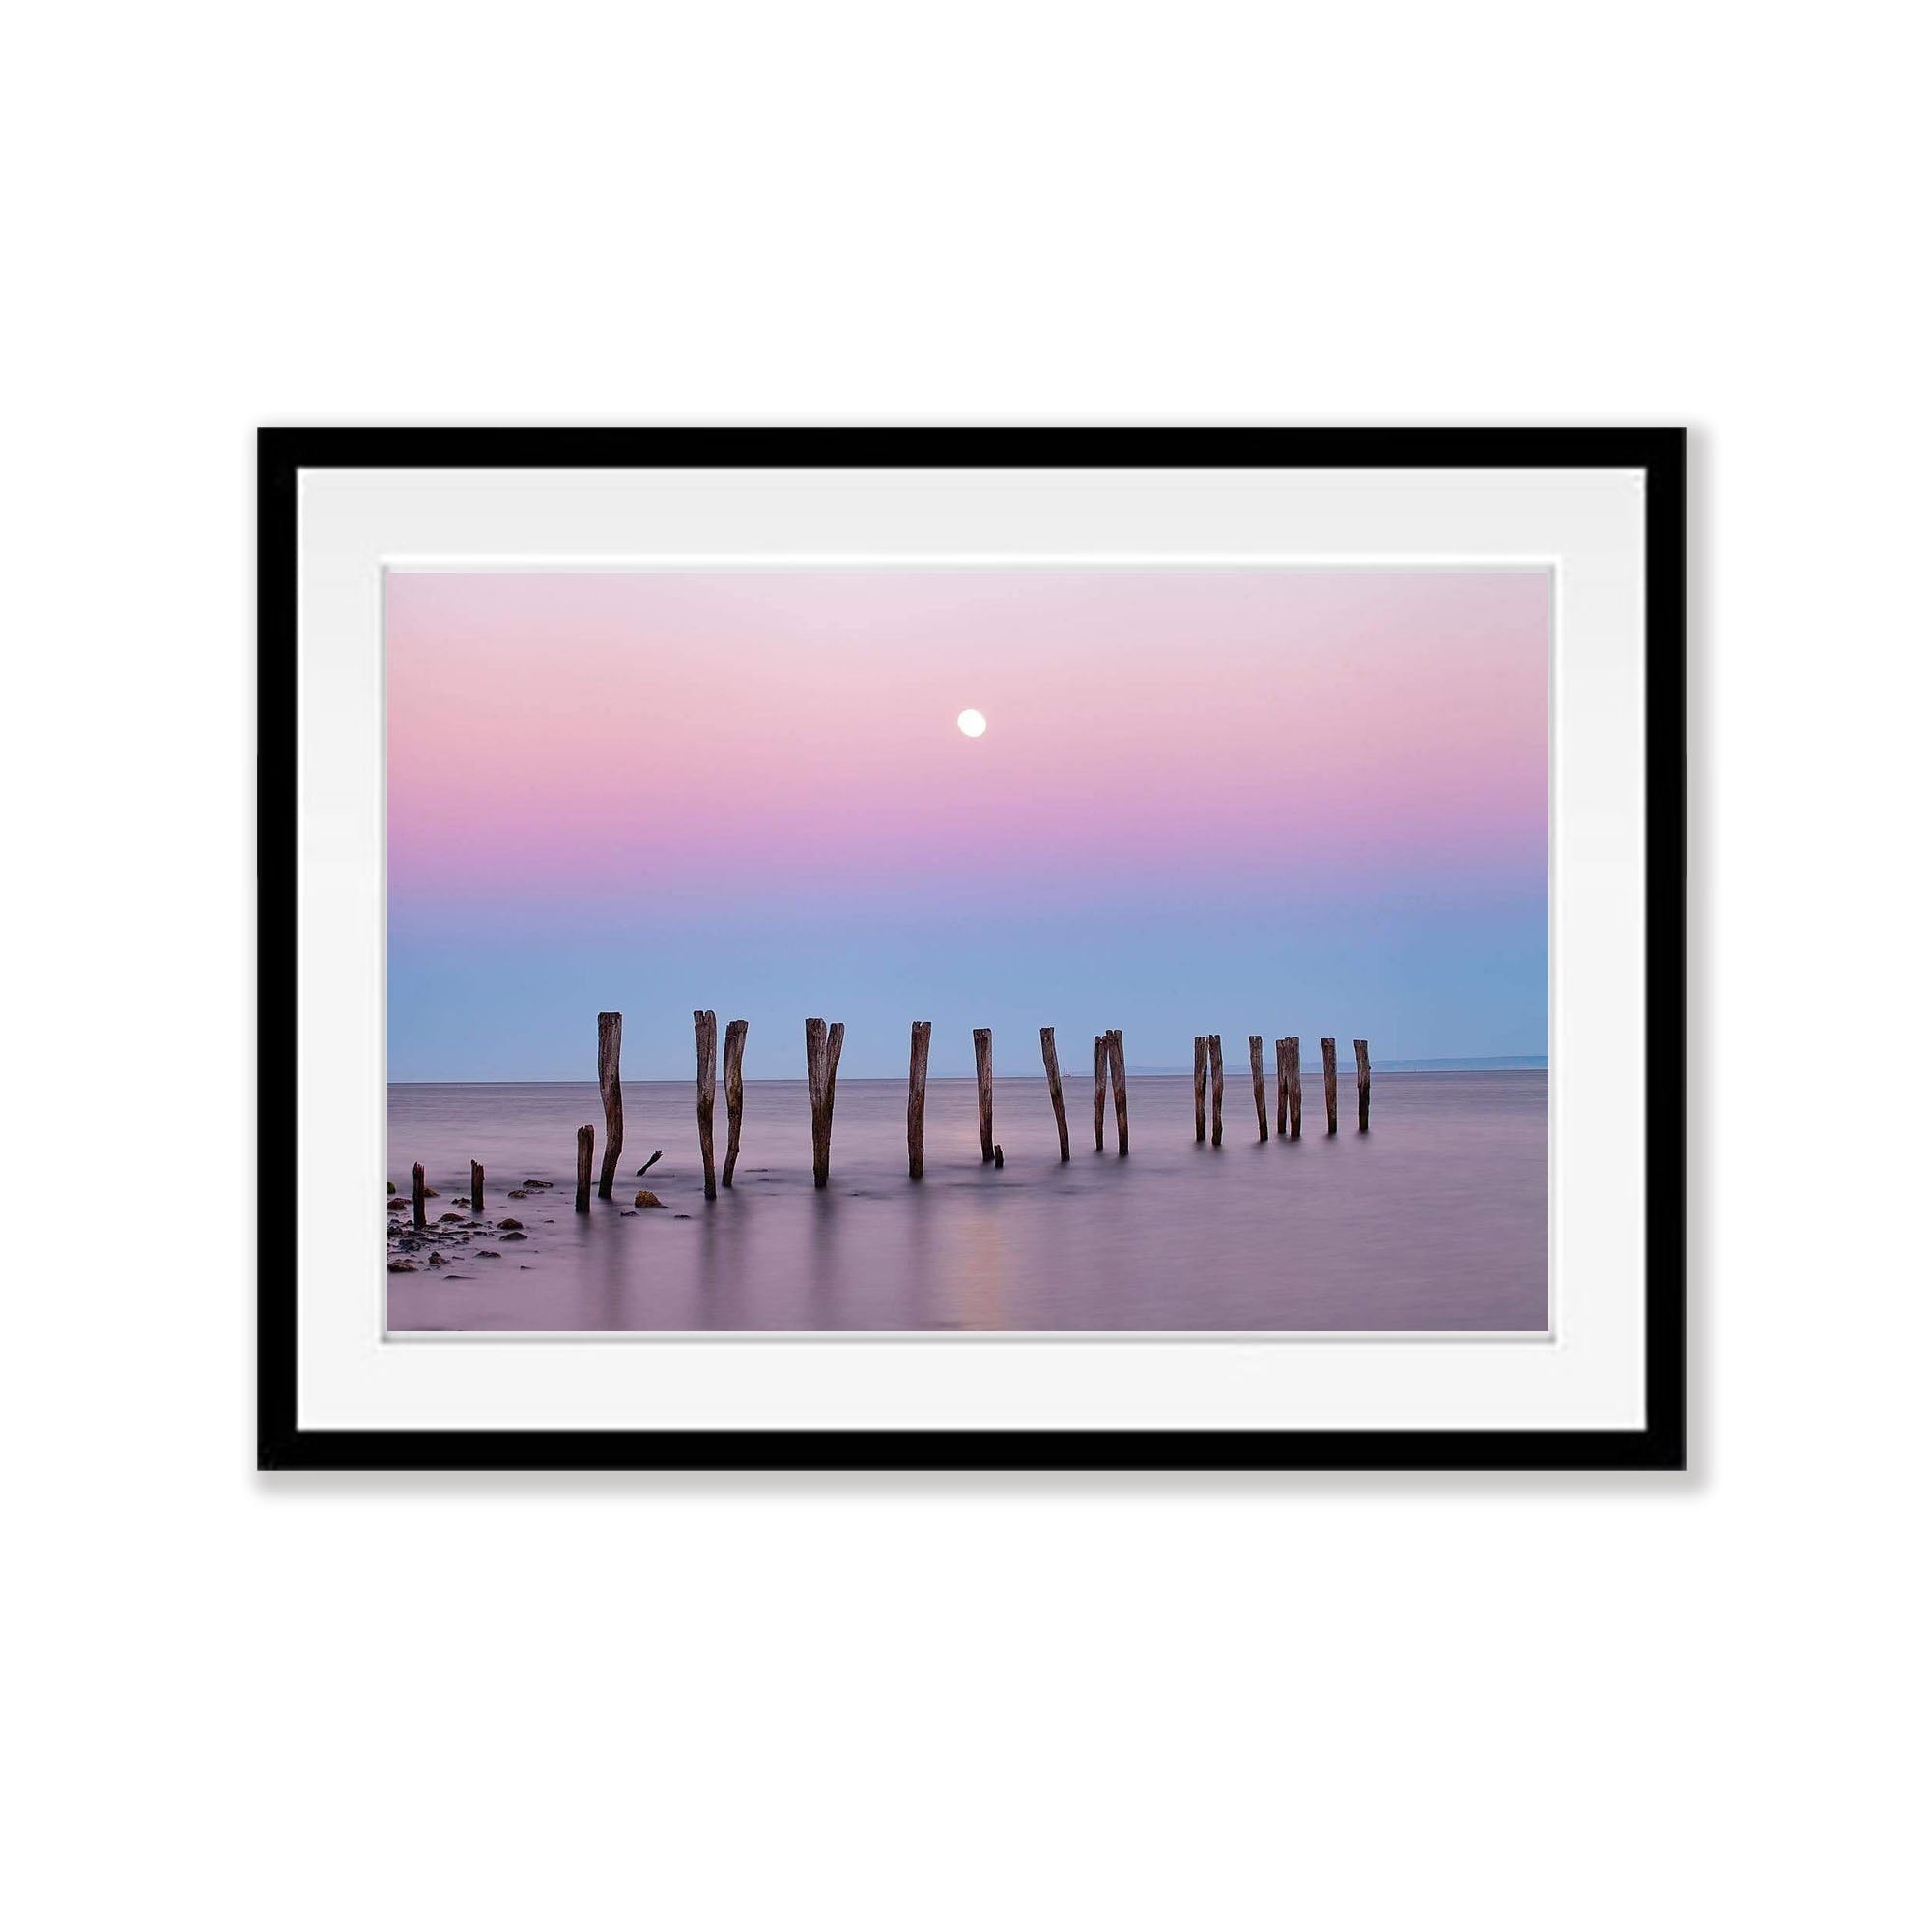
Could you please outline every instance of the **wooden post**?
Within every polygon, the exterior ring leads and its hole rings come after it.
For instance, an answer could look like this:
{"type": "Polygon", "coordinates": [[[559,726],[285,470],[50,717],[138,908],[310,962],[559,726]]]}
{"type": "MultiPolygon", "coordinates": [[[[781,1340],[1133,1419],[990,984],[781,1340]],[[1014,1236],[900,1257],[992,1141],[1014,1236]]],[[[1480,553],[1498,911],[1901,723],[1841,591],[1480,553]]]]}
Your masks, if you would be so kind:
{"type": "Polygon", "coordinates": [[[727,1146],[723,1174],[723,1186],[730,1189],[740,1150],[743,1102],[742,1064],[749,1021],[738,1019],[727,1023],[724,1054],[725,1099],[727,1114],[727,1146]]]}
{"type": "Polygon", "coordinates": [[[1265,1082],[1263,1060],[1263,1036],[1249,1036],[1249,1042],[1252,1084],[1258,1119],[1260,1140],[1264,1143],[1268,1140],[1268,1128],[1265,1082]]]}
{"type": "Polygon", "coordinates": [[[907,1123],[909,1176],[916,1180],[923,1178],[924,1147],[924,1107],[931,1021],[912,1023],[910,1051],[907,1123]]]}
{"type": "Polygon", "coordinates": [[[1327,1132],[1331,1136],[1337,1133],[1337,1098],[1336,1043],[1332,1037],[1322,1037],[1321,1043],[1323,1066],[1324,1094],[1326,1109],[1327,1132]]]}
{"type": "Polygon", "coordinates": [[[714,1121],[717,1044],[717,1026],[715,1010],[694,1010],[696,1058],[696,1111],[706,1200],[715,1200],[717,1192],[714,1159],[714,1121]]]}
{"type": "Polygon", "coordinates": [[[1276,1131],[1277,1138],[1286,1137],[1288,1130],[1288,1089],[1289,1083],[1288,1039],[1282,1037],[1275,1042],[1277,1071],[1277,1109],[1276,1131]]]}
{"type": "Polygon", "coordinates": [[[978,1089],[979,1122],[983,1164],[993,1159],[993,1106],[991,1042],[991,1030],[986,1028],[976,1028],[973,1033],[978,1089]]]}
{"type": "Polygon", "coordinates": [[[472,1212],[480,1214],[484,1208],[485,1171],[481,1164],[471,1161],[470,1166],[470,1202],[472,1212]]]}
{"type": "Polygon", "coordinates": [[[1353,1041],[1356,1064],[1356,1078],[1358,1100],[1358,1130],[1366,1133],[1369,1129],[1371,1072],[1367,1040],[1358,1038],[1353,1041]]]}
{"type": "Polygon", "coordinates": [[[1194,1086],[1195,1136],[1197,1144],[1205,1141],[1207,1133],[1206,1119],[1208,1065],[1207,1036],[1195,1036],[1194,1040],[1194,1086]]]}
{"type": "Polygon", "coordinates": [[[586,1214],[589,1210],[595,1134],[594,1125],[585,1124],[577,1131],[577,1152],[576,1186],[574,1206],[577,1212],[586,1214]]]}
{"type": "Polygon", "coordinates": [[[1051,1101],[1057,1124],[1062,1162],[1070,1160],[1070,1147],[1054,1030],[1050,1025],[1040,1028],[1041,1048],[1051,1101]]]}
{"type": "Polygon", "coordinates": [[[425,1179],[423,1166],[418,1162],[412,1166],[412,1225],[420,1233],[426,1227],[425,1199],[425,1179]]]}
{"type": "Polygon", "coordinates": [[[622,1099],[619,1073],[622,1014],[612,1011],[598,1014],[598,1077],[605,1120],[606,1145],[598,1186],[599,1199],[611,1200],[612,1183],[621,1151],[623,1138],[622,1099]]]}
{"type": "Polygon", "coordinates": [[[823,1018],[809,1018],[806,1023],[806,1040],[808,1082],[812,1110],[813,1187],[822,1190],[828,1185],[830,1144],[838,1062],[842,1049],[844,1024],[835,1022],[829,1029],[823,1018]]]}
{"type": "Polygon", "coordinates": [[[1289,1135],[1291,1139],[1299,1139],[1301,1134],[1302,1098],[1299,1036],[1287,1038],[1287,1069],[1289,1135]]]}
{"type": "Polygon", "coordinates": [[[1108,1061],[1108,1042],[1105,1034],[1094,1037],[1094,1121],[1095,1151],[1103,1151],[1108,1061]]]}
{"type": "Polygon", "coordinates": [[[1224,1077],[1221,1037],[1217,1035],[1208,1035],[1208,1041],[1211,1085],[1211,1144],[1218,1149],[1222,1142],[1222,1116],[1224,1077]]]}
{"type": "Polygon", "coordinates": [[[1120,1157],[1126,1157],[1129,1151],[1128,1108],[1122,1033],[1116,1028],[1108,1035],[1109,1050],[1117,1126],[1117,1152],[1120,1157]]]}

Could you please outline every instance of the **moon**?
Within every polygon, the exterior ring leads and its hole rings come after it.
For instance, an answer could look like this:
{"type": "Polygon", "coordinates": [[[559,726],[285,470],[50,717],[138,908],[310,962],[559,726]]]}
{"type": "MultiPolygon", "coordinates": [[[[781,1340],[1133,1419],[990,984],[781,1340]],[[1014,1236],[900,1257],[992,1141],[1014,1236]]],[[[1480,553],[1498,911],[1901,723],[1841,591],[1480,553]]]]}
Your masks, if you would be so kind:
{"type": "Polygon", "coordinates": [[[976,739],[983,735],[987,728],[987,720],[981,712],[976,709],[968,708],[959,714],[956,722],[959,731],[969,738],[976,739]]]}

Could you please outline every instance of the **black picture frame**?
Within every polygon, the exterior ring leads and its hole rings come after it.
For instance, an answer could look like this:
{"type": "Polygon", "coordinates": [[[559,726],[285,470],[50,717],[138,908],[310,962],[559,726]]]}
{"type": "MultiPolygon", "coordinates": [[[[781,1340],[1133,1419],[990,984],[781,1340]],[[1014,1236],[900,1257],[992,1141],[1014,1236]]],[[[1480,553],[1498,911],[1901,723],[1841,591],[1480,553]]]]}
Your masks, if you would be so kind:
{"type": "MultiPolygon", "coordinates": [[[[285,1236],[264,1222],[257,1254],[258,1467],[263,1470],[1683,1470],[1687,1455],[1686,1124],[1682,1074],[1686,1044],[1686,433],[1678,428],[1087,429],[384,429],[283,427],[258,432],[258,973],[262,1025],[291,1003],[296,986],[298,475],[306,469],[869,467],[1470,469],[1517,468],[1641,470],[1645,478],[1646,1049],[1645,1423],[1626,1430],[936,1431],[901,1430],[364,1430],[302,1428],[298,1422],[298,1282],[285,1236]]],[[[285,1187],[290,1096],[270,1042],[258,1036],[258,1199],[285,1187]]]]}

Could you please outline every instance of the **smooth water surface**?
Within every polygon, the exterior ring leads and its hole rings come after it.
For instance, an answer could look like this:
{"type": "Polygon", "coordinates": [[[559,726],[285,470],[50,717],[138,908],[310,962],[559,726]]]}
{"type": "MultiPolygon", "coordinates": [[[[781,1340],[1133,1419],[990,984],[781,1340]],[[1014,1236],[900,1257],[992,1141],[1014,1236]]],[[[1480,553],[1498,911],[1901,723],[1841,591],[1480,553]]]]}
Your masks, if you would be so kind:
{"type": "MultiPolygon", "coordinates": [[[[691,1083],[625,1083],[625,1150],[613,1201],[572,1211],[576,1128],[603,1122],[594,1083],[391,1087],[389,1091],[390,1179],[405,1192],[416,1158],[440,1195],[428,1206],[445,1266],[387,1276],[392,1330],[1543,1330],[1547,1324],[1547,1073],[1378,1073],[1370,1134],[1356,1132],[1352,1080],[1344,1075],[1339,1134],[1325,1135],[1319,1069],[1309,1086],[1300,1141],[1275,1139],[1258,1142],[1251,1087],[1229,1080],[1222,1148],[1194,1142],[1191,1078],[1135,1076],[1129,1081],[1131,1154],[1116,1156],[1110,1101],[1105,1153],[1094,1153],[1091,1081],[1068,1085],[1072,1159],[1063,1166],[1044,1079],[999,1079],[994,1121],[1006,1166],[981,1165],[973,1082],[935,1080],[928,1089],[925,1179],[906,1178],[904,1083],[841,1079],[837,1090],[830,1187],[811,1188],[809,1099],[802,1082],[747,1082],[742,1152],[733,1188],[704,1201],[691,1083]],[[524,1242],[436,1217],[466,1214],[470,1159],[487,1168],[485,1221],[523,1220],[524,1242]],[[640,1184],[664,1200],[665,1211],[631,1208],[640,1184]],[[517,1202],[506,1197],[527,1178],[556,1183],[517,1202]],[[640,1183],[633,1172],[659,1146],[666,1155],[640,1183]]],[[[716,1140],[722,1171],[725,1121],[721,1089],[716,1140]]]]}

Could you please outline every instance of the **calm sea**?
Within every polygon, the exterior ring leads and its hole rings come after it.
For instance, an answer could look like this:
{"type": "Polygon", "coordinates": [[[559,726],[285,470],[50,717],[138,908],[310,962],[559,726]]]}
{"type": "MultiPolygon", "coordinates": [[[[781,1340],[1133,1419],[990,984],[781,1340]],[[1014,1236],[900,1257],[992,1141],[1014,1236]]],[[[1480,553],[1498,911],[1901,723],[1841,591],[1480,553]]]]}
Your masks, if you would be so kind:
{"type": "MultiPolygon", "coordinates": [[[[576,1129],[603,1122],[594,1083],[393,1086],[388,1093],[390,1177],[405,1193],[414,1159],[440,1193],[429,1214],[466,1213],[470,1159],[487,1168],[485,1220],[522,1219],[524,1242],[445,1222],[435,1244],[448,1264],[388,1277],[390,1328],[401,1330],[1542,1330],[1547,1324],[1547,1073],[1540,1071],[1376,1074],[1372,1132],[1355,1132],[1352,1080],[1345,1067],[1340,1133],[1324,1135],[1319,1066],[1307,1088],[1302,1140],[1258,1142],[1250,1084],[1229,1078],[1222,1148],[1194,1143],[1191,1077],[1132,1077],[1130,1156],[1120,1157],[1094,1152],[1091,1082],[1068,1083],[1072,1160],[1063,1166],[1043,1078],[997,1080],[995,1125],[1005,1168],[980,1164],[974,1083],[935,1079],[928,1090],[925,1179],[906,1179],[904,1081],[838,1081],[829,1189],[811,1188],[809,1099],[802,1082],[748,1082],[737,1184],[704,1202],[691,1083],[625,1082],[626,1143],[614,1200],[572,1212],[576,1129]],[[631,1208],[639,1185],[657,1193],[666,1211],[631,1208]],[[506,1196],[527,1179],[556,1183],[516,1202],[506,1196]],[[659,1146],[666,1154],[641,1182],[633,1172],[659,1146]]],[[[716,1138],[722,1171],[725,1122],[721,1087],[716,1138]]]]}

